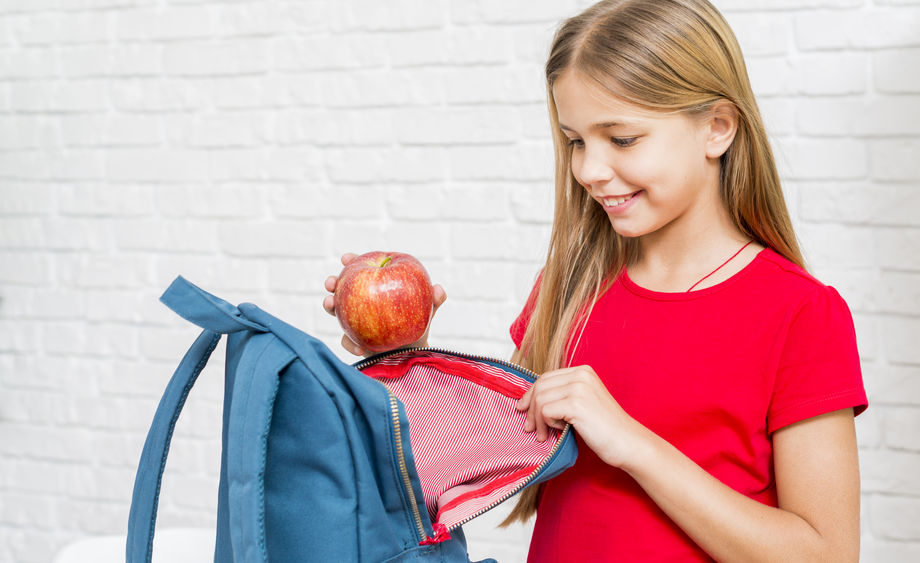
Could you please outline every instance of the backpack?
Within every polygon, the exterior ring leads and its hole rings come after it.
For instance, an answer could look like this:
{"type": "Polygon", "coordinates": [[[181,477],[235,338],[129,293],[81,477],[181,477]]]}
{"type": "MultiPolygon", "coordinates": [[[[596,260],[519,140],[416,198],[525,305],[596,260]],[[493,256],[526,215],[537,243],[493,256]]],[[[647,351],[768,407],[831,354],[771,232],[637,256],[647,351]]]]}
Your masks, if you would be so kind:
{"type": "Polygon", "coordinates": [[[222,336],[227,334],[220,475],[218,487],[215,562],[229,562],[470,562],[461,526],[522,490],[552,477],[572,465],[578,452],[569,426],[542,443],[523,431],[524,416],[513,406],[535,379],[535,375],[507,362],[434,349],[402,349],[373,356],[350,366],[340,360],[322,342],[246,302],[236,307],[178,277],[160,299],[182,317],[204,329],[183,358],[167,386],[155,414],[139,462],[129,517],[126,551],[127,563],[151,562],[158,496],[172,432],[188,393],[222,336]]]}

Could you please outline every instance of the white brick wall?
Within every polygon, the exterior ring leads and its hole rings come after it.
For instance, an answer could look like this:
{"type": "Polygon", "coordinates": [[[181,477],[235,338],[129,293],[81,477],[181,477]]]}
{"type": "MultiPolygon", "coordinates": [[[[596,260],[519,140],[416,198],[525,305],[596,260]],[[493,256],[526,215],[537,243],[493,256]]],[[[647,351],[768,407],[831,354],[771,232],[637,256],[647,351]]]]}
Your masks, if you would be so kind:
{"type": "MultiPolygon", "coordinates": [[[[232,301],[253,301],[337,346],[338,325],[320,309],[323,278],[337,271],[341,252],[386,248],[416,253],[451,294],[434,327],[437,345],[502,356],[511,350],[505,331],[525,298],[545,243],[551,212],[551,150],[545,114],[541,67],[556,21],[586,5],[586,0],[349,0],[2,0],[0,12],[0,563],[45,563],[66,542],[85,535],[123,533],[136,463],[153,409],[172,369],[197,332],[156,302],[160,293],[178,273],[232,301]]],[[[718,0],[742,42],[785,178],[792,210],[814,273],[840,289],[853,308],[872,408],[858,420],[863,481],[863,561],[920,561],[920,103],[920,0],[718,0]]],[[[161,502],[161,525],[210,525],[214,519],[221,387],[219,363],[205,372],[178,427],[161,502]]],[[[494,531],[499,515],[488,515],[468,527],[473,554],[520,562],[526,552],[528,528],[494,531]]]]}

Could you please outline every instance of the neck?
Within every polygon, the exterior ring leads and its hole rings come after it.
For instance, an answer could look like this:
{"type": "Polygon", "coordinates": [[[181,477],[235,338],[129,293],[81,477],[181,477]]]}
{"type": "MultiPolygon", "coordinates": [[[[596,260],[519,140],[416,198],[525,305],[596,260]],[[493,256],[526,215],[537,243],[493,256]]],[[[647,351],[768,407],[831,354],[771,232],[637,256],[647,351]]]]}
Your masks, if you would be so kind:
{"type": "MultiPolygon", "coordinates": [[[[749,240],[733,223],[721,202],[712,202],[691,212],[695,216],[687,216],[639,239],[639,252],[635,263],[629,266],[630,277],[639,284],[651,289],[663,291],[685,291],[736,252],[749,240]]],[[[725,273],[730,273],[735,268],[726,268],[725,273]]],[[[714,276],[712,280],[718,280],[720,276],[714,276]]]]}

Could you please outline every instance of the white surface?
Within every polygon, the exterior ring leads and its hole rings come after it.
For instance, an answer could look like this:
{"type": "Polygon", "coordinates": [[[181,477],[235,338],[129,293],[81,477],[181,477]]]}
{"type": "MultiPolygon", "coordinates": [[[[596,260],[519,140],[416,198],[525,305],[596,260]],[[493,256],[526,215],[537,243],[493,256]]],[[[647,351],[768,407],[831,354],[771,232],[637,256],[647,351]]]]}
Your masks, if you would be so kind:
{"type": "MultiPolygon", "coordinates": [[[[214,554],[215,530],[199,528],[172,528],[157,531],[154,537],[153,563],[204,563],[213,561],[214,554]]],[[[124,563],[126,538],[119,535],[107,535],[80,539],[68,545],[55,556],[52,563],[124,563]]]]}

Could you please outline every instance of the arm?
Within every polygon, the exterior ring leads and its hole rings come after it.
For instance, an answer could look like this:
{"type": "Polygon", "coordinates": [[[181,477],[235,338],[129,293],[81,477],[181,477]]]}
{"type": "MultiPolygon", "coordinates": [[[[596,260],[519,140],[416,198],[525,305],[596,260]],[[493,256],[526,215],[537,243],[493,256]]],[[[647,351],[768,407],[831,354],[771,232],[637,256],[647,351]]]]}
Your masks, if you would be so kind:
{"type": "Polygon", "coordinates": [[[666,514],[706,551],[719,561],[857,561],[859,549],[859,481],[856,441],[852,409],[844,409],[799,422],[774,432],[774,461],[779,508],[766,506],[724,485],[675,448],[627,415],[619,406],[589,367],[574,367],[544,374],[518,405],[528,411],[527,429],[536,431],[539,438],[545,438],[547,425],[558,428],[570,421],[588,446],[606,462],[629,473],[666,514]]]}

